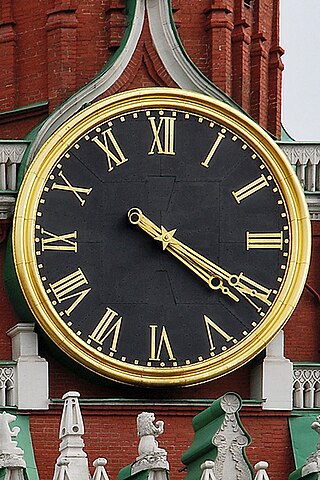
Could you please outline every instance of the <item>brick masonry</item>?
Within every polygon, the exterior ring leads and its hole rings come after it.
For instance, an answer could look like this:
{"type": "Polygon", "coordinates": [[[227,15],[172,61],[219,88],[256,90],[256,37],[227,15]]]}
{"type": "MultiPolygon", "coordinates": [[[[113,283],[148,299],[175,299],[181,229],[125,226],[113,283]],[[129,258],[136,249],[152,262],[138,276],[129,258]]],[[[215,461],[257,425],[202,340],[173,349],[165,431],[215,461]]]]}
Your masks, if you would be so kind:
{"type": "MultiPolygon", "coordinates": [[[[62,102],[97,75],[119,46],[126,25],[125,0],[48,0],[42,1],[0,0],[0,56],[2,63],[0,71],[0,139],[22,138],[62,102]],[[27,114],[15,113],[11,110],[48,100],[48,109],[31,111],[27,114]]],[[[264,127],[276,136],[280,135],[282,50],[279,44],[279,0],[259,0],[248,2],[237,0],[173,0],[174,19],[182,42],[191,59],[202,72],[237,102],[264,127]]],[[[250,373],[255,360],[223,378],[203,385],[184,389],[162,390],[146,390],[118,385],[96,378],[69,364],[65,358],[57,357],[48,342],[41,338],[39,354],[49,360],[50,376],[50,398],[59,398],[68,390],[78,390],[83,398],[114,398],[137,399],[136,406],[85,407],[83,411],[86,429],[86,447],[91,463],[97,456],[105,456],[109,459],[108,470],[114,480],[119,469],[134,460],[137,453],[135,416],[147,407],[139,404],[139,399],[154,402],[167,399],[215,399],[227,391],[236,391],[247,400],[250,395],[250,373]]],[[[287,424],[287,413],[264,413],[259,408],[245,407],[242,413],[242,421],[254,440],[248,451],[249,460],[253,463],[263,459],[270,463],[269,475],[272,480],[284,480],[294,468],[287,424]]],[[[320,361],[319,346],[318,298],[316,294],[319,283],[320,222],[314,222],[313,229],[314,250],[308,285],[296,310],[285,328],[286,354],[291,360],[320,361]]],[[[146,20],[136,51],[126,70],[105,95],[133,88],[158,85],[175,86],[154,49],[146,20]]],[[[193,439],[191,419],[201,410],[198,406],[165,407],[159,403],[149,408],[165,421],[165,432],[161,439],[161,446],[168,449],[172,480],[184,479],[180,458],[193,439]]],[[[58,431],[61,409],[58,405],[45,412],[31,413],[31,425],[35,454],[41,480],[52,478],[54,463],[58,455],[58,431]]],[[[5,332],[18,321],[8,300],[2,282],[0,282],[1,321],[0,326],[0,360],[11,359],[11,343],[5,332]]],[[[3,260],[5,244],[1,244],[1,260],[3,260]]]]}

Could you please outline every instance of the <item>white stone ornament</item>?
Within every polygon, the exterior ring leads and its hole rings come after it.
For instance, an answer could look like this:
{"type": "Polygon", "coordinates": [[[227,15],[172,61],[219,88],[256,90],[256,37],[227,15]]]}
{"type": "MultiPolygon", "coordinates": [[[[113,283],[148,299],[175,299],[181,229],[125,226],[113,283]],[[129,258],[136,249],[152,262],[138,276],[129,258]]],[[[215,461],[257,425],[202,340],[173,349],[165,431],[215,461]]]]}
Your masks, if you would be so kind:
{"type": "Polygon", "coordinates": [[[203,472],[201,476],[201,480],[217,480],[214,473],[214,462],[210,460],[208,460],[203,463],[200,467],[203,472]]]}
{"type": "Polygon", "coordinates": [[[169,465],[167,459],[167,453],[165,449],[159,447],[156,439],[164,430],[164,423],[160,420],[154,423],[155,419],[155,415],[153,413],[143,412],[137,416],[137,429],[140,440],[138,450],[139,455],[132,467],[132,475],[143,470],[151,470],[149,477],[149,479],[160,478],[163,474],[163,478],[167,478],[167,472],[169,469],[169,465]]]}
{"type": "Polygon", "coordinates": [[[17,426],[10,428],[10,423],[16,420],[16,416],[6,412],[0,413],[0,468],[6,468],[6,471],[4,480],[24,480],[24,476],[23,469],[27,467],[23,457],[24,453],[22,449],[17,446],[17,442],[12,439],[16,438],[21,429],[17,426]]]}
{"type": "Polygon", "coordinates": [[[259,461],[254,467],[256,471],[257,472],[255,477],[254,480],[270,480],[268,475],[266,471],[269,465],[268,463],[264,461],[259,461]]]}
{"type": "Polygon", "coordinates": [[[252,475],[248,465],[245,460],[243,454],[243,449],[249,444],[249,440],[238,421],[235,413],[240,409],[241,405],[239,398],[235,394],[229,393],[224,395],[220,404],[225,414],[224,420],[221,426],[212,439],[212,443],[217,447],[218,453],[214,463],[214,473],[217,480],[252,480],[252,475]]]}
{"type": "Polygon", "coordinates": [[[87,455],[83,450],[84,444],[82,437],[84,433],[84,426],[78,399],[81,395],[77,392],[68,392],[63,396],[64,404],[60,427],[59,437],[61,440],[59,451],[60,455],[56,463],[53,480],[92,480],[89,471],[87,455]]]}
{"type": "Polygon", "coordinates": [[[3,412],[0,416],[0,455],[6,453],[14,455],[20,455],[24,452],[17,446],[17,442],[12,440],[12,438],[16,437],[20,431],[20,427],[16,426],[11,430],[9,424],[16,420],[16,416],[6,412],[3,412]]]}
{"type": "Polygon", "coordinates": [[[93,463],[94,468],[95,466],[95,471],[92,480],[109,480],[108,474],[107,473],[105,469],[105,465],[107,464],[107,459],[103,458],[97,458],[93,463]]]}

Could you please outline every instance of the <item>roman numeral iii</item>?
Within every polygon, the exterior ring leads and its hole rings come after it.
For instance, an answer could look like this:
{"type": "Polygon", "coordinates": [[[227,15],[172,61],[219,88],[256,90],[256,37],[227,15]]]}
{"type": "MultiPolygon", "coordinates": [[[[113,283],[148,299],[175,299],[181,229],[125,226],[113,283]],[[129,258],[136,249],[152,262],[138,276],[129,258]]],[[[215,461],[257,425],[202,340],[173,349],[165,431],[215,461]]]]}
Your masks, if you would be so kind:
{"type": "Polygon", "coordinates": [[[80,267],[74,272],[53,283],[48,283],[58,303],[60,303],[70,299],[75,299],[71,305],[63,312],[69,316],[72,312],[79,304],[90,291],[91,287],[83,290],[79,290],[80,287],[88,284],[88,282],[80,267]]]}
{"type": "Polygon", "coordinates": [[[255,249],[278,249],[283,250],[283,232],[282,232],[268,233],[260,233],[246,232],[246,250],[255,249]]]}
{"type": "Polygon", "coordinates": [[[172,117],[168,117],[162,116],[157,126],[155,117],[148,117],[151,127],[154,138],[150,149],[147,155],[152,155],[155,153],[155,149],[158,154],[175,155],[174,147],[175,133],[175,122],[176,118],[172,117]]]}

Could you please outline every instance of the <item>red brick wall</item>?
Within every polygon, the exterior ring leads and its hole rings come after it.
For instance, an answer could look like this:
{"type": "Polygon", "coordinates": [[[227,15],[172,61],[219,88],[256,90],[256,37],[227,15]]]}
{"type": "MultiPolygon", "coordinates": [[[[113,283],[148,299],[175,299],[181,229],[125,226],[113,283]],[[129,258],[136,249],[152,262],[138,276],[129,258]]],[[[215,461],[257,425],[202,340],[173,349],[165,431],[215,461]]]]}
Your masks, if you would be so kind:
{"type": "MultiPolygon", "coordinates": [[[[158,438],[159,446],[167,450],[170,467],[170,480],[183,480],[186,474],[184,466],[181,462],[181,456],[190,446],[193,440],[192,418],[204,409],[198,406],[150,406],[138,405],[123,407],[119,406],[97,407],[82,406],[85,429],[85,450],[88,455],[90,467],[95,459],[102,456],[108,459],[107,469],[110,478],[116,479],[120,469],[126,465],[133,462],[138,455],[137,451],[138,441],[136,429],[136,416],[142,411],[151,411],[156,413],[156,419],[162,419],[165,423],[165,432],[158,438]]],[[[280,413],[263,413],[258,409],[251,407],[243,407],[240,413],[244,428],[249,431],[252,438],[252,443],[247,449],[248,461],[253,465],[262,460],[267,460],[270,466],[268,470],[269,475],[272,480],[284,480],[295,468],[290,443],[287,414],[280,413]]],[[[34,439],[34,450],[38,465],[40,479],[47,480],[52,478],[55,461],[59,455],[59,448],[58,435],[62,407],[54,406],[47,415],[35,414],[31,417],[31,433],[34,439]],[[46,442],[42,441],[45,433],[46,442]],[[45,461],[38,461],[45,458],[45,461]]]]}
{"type": "MultiPolygon", "coordinates": [[[[81,0],[48,0],[44,1],[0,0],[0,57],[3,61],[0,73],[0,113],[49,99],[49,112],[93,78],[103,67],[120,44],[126,21],[124,0],[81,0]]],[[[280,130],[282,51],[279,45],[279,0],[256,0],[251,7],[245,6],[242,0],[191,0],[187,2],[175,0],[173,4],[175,21],[183,44],[192,60],[203,73],[247,110],[262,126],[279,136],[280,130]]],[[[111,92],[147,85],[171,85],[172,82],[159,63],[154,61],[149,31],[146,23],[142,43],[139,48],[144,48],[145,52],[137,65],[136,58],[129,66],[126,81],[118,82],[111,92]]],[[[0,139],[8,135],[7,130],[0,125],[0,139]]],[[[21,128],[20,139],[25,135],[25,128],[21,128]]],[[[37,125],[39,118],[35,117],[32,126],[37,125]]],[[[16,127],[12,125],[14,135],[16,127]]]]}
{"type": "MultiPolygon", "coordinates": [[[[28,114],[8,114],[0,116],[0,138],[22,138],[57,106],[93,78],[102,68],[120,44],[125,25],[124,0],[28,0],[0,0],[0,112],[7,112],[16,108],[48,100],[48,110],[30,110],[28,114]]],[[[197,67],[273,134],[280,135],[282,51],[279,45],[279,0],[256,0],[247,8],[242,0],[173,0],[174,17],[183,45],[197,67]]],[[[181,454],[189,447],[193,437],[191,418],[200,411],[201,407],[164,407],[157,401],[167,399],[215,399],[227,391],[236,391],[244,398],[249,398],[251,364],[213,382],[191,388],[167,390],[146,390],[113,384],[92,376],[56,357],[44,341],[40,340],[40,355],[48,359],[50,371],[50,398],[60,397],[68,390],[79,390],[83,398],[117,398],[148,399],[157,405],[148,408],[165,420],[165,432],[160,441],[161,446],[168,449],[172,480],[180,480],[186,475],[179,471],[181,454]]],[[[133,461],[137,453],[135,416],[146,408],[138,404],[134,407],[84,407],[86,448],[91,462],[100,455],[109,458],[108,470],[111,478],[115,479],[120,468],[133,461]]],[[[286,414],[265,413],[258,408],[246,407],[242,413],[243,423],[253,438],[253,443],[248,449],[249,459],[253,464],[262,459],[269,461],[271,480],[284,480],[294,468],[289,437],[286,414]]],[[[293,360],[319,361],[319,323],[317,319],[320,287],[318,270],[320,245],[320,223],[313,222],[314,244],[313,261],[306,289],[297,309],[285,329],[286,355],[293,360]]],[[[143,86],[162,85],[174,86],[154,49],[146,21],[137,49],[125,72],[107,94],[143,86]]],[[[58,455],[58,433],[61,411],[61,407],[52,407],[49,412],[32,412],[31,424],[35,453],[41,480],[49,480],[52,476],[55,461],[58,455]]],[[[0,281],[1,320],[0,325],[0,359],[11,359],[11,343],[5,332],[19,321],[15,316],[0,281]]]]}

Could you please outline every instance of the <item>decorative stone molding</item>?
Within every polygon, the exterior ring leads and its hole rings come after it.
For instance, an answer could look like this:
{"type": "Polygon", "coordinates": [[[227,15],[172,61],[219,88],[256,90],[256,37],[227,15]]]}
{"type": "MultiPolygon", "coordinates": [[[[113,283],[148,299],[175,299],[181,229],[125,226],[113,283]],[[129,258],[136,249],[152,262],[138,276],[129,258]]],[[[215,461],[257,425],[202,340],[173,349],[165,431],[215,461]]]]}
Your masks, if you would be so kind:
{"type": "Polygon", "coordinates": [[[311,192],[320,191],[320,172],[319,168],[320,156],[320,142],[278,142],[278,144],[288,158],[290,162],[294,167],[303,187],[306,192],[311,192]]]}
{"type": "Polygon", "coordinates": [[[13,399],[14,395],[13,394],[15,386],[15,365],[12,365],[12,362],[8,362],[8,364],[1,362],[0,367],[0,406],[14,406],[13,399]]]}
{"type": "Polygon", "coordinates": [[[320,220],[320,150],[320,142],[278,142],[279,146],[287,156],[295,171],[305,192],[310,214],[312,220],[320,220]]]}
{"type": "Polygon", "coordinates": [[[206,476],[208,480],[252,480],[253,477],[251,468],[247,460],[245,453],[246,446],[250,444],[250,437],[242,425],[238,413],[241,407],[241,399],[236,393],[227,393],[213,402],[211,406],[196,416],[193,420],[192,425],[195,432],[194,439],[192,444],[182,457],[182,461],[187,467],[188,473],[185,480],[193,480],[202,476],[206,476]],[[202,463],[205,457],[207,461],[203,464],[201,473],[199,465],[202,463]]]}
{"type": "Polygon", "coordinates": [[[6,333],[12,338],[12,358],[16,363],[14,377],[14,387],[12,391],[12,403],[20,409],[29,409],[33,410],[44,409],[48,409],[48,365],[45,359],[41,358],[38,354],[38,339],[37,335],[34,331],[34,324],[18,323],[6,333]]]}
{"type": "Polygon", "coordinates": [[[235,414],[241,407],[240,400],[233,394],[226,394],[221,401],[221,407],[226,413],[224,420],[220,428],[212,439],[212,443],[217,447],[218,453],[214,463],[214,468],[213,470],[217,480],[231,479],[244,480],[250,480],[252,476],[248,465],[243,456],[243,450],[249,443],[248,439],[238,422],[237,418],[235,414]]]}
{"type": "Polygon", "coordinates": [[[0,191],[11,191],[15,192],[17,188],[17,165],[19,165],[28,146],[28,142],[22,141],[0,141],[0,191]]]}
{"type": "Polygon", "coordinates": [[[320,364],[300,364],[294,364],[293,375],[293,385],[292,389],[293,393],[293,408],[320,408],[320,364]]]}
{"type": "Polygon", "coordinates": [[[17,186],[17,175],[18,167],[28,146],[28,142],[24,141],[6,141],[2,140],[0,143],[0,214],[0,220],[6,220],[13,215],[17,186]]]}

